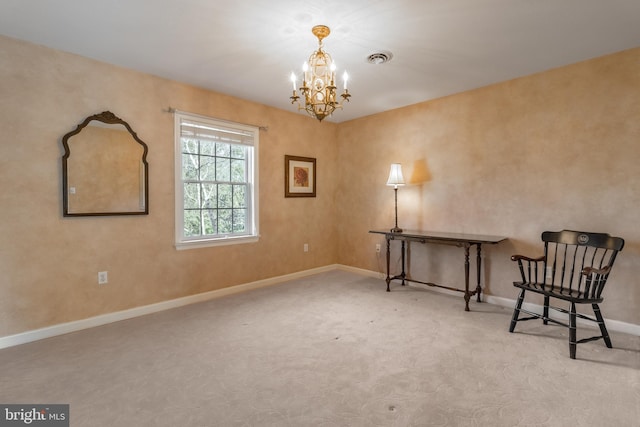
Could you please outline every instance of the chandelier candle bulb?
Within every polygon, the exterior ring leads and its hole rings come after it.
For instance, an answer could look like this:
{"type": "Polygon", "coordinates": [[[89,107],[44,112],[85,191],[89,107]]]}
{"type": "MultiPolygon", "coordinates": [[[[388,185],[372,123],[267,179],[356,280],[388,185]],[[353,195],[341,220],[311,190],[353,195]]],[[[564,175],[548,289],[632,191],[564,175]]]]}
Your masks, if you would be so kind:
{"type": "Polygon", "coordinates": [[[343,74],[344,89],[345,91],[347,90],[348,74],[346,71],[343,74]]]}
{"type": "Polygon", "coordinates": [[[290,78],[292,82],[293,88],[294,93],[296,90],[296,78],[295,73],[292,72],[290,78]]]}

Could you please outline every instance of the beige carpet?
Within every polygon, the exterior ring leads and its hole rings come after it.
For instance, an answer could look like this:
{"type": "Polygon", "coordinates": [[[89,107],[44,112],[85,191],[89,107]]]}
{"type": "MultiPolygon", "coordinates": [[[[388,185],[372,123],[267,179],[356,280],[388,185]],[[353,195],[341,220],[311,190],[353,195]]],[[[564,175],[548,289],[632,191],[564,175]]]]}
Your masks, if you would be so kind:
{"type": "Polygon", "coordinates": [[[507,333],[511,310],[484,303],[471,303],[472,312],[463,312],[463,298],[411,287],[396,287],[386,294],[384,281],[341,271],[333,271],[274,286],[7,349],[0,350],[0,403],[70,403],[71,426],[584,426],[640,426],[640,337],[612,333],[614,349],[607,349],[601,341],[578,345],[577,360],[570,360],[565,328],[530,321],[519,324],[514,334],[507,333]]]}

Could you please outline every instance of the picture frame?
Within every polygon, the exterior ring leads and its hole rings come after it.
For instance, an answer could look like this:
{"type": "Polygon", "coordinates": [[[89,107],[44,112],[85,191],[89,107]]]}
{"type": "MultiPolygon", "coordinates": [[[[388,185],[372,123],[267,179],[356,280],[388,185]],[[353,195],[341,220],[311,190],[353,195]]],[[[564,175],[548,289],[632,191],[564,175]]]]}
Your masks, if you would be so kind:
{"type": "Polygon", "coordinates": [[[316,197],[316,158],[285,155],[285,174],[284,178],[285,184],[285,197],[316,197]]]}

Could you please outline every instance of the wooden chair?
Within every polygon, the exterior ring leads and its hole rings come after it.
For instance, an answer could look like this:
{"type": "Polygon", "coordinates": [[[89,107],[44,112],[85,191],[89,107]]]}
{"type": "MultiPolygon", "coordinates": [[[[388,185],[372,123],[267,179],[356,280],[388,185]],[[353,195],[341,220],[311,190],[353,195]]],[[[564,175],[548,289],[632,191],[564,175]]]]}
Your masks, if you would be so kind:
{"type": "Polygon", "coordinates": [[[546,231],[541,234],[544,245],[544,256],[533,258],[521,255],[513,255],[510,260],[517,261],[521,275],[521,281],[514,282],[514,286],[521,288],[508,331],[513,332],[518,321],[541,319],[545,325],[550,322],[569,328],[569,341],[570,357],[575,360],[577,344],[595,340],[603,339],[608,349],[612,346],[599,305],[603,300],[602,293],[618,253],[624,247],[624,239],[605,234],[563,230],[559,232],[546,231]],[[598,324],[601,335],[579,340],[576,339],[576,318],[592,321],[598,324]],[[544,295],[544,306],[542,315],[523,309],[522,306],[526,291],[544,295]],[[576,312],[576,304],[591,304],[596,319],[576,312]],[[569,325],[549,317],[549,308],[569,315],[569,325]],[[569,310],[549,305],[551,297],[569,303],[569,310]],[[530,317],[519,318],[521,312],[528,314],[530,317]]]}

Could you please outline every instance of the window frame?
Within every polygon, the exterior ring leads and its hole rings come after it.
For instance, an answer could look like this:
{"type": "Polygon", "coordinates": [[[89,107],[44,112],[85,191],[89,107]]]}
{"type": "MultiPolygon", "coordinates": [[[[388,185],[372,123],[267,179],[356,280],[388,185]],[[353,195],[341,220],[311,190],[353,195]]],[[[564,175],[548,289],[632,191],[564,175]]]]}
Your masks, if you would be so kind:
{"type": "Polygon", "coordinates": [[[257,242],[259,238],[259,181],[258,173],[259,127],[219,119],[175,110],[174,116],[175,200],[175,246],[177,250],[225,245],[257,242]],[[202,124],[224,130],[234,131],[250,135],[252,143],[238,144],[247,146],[247,186],[249,193],[247,197],[247,223],[249,230],[242,233],[230,233],[214,235],[202,235],[194,237],[188,237],[184,235],[184,219],[185,215],[184,198],[184,184],[193,180],[183,180],[182,140],[182,125],[183,121],[202,124]]]}

